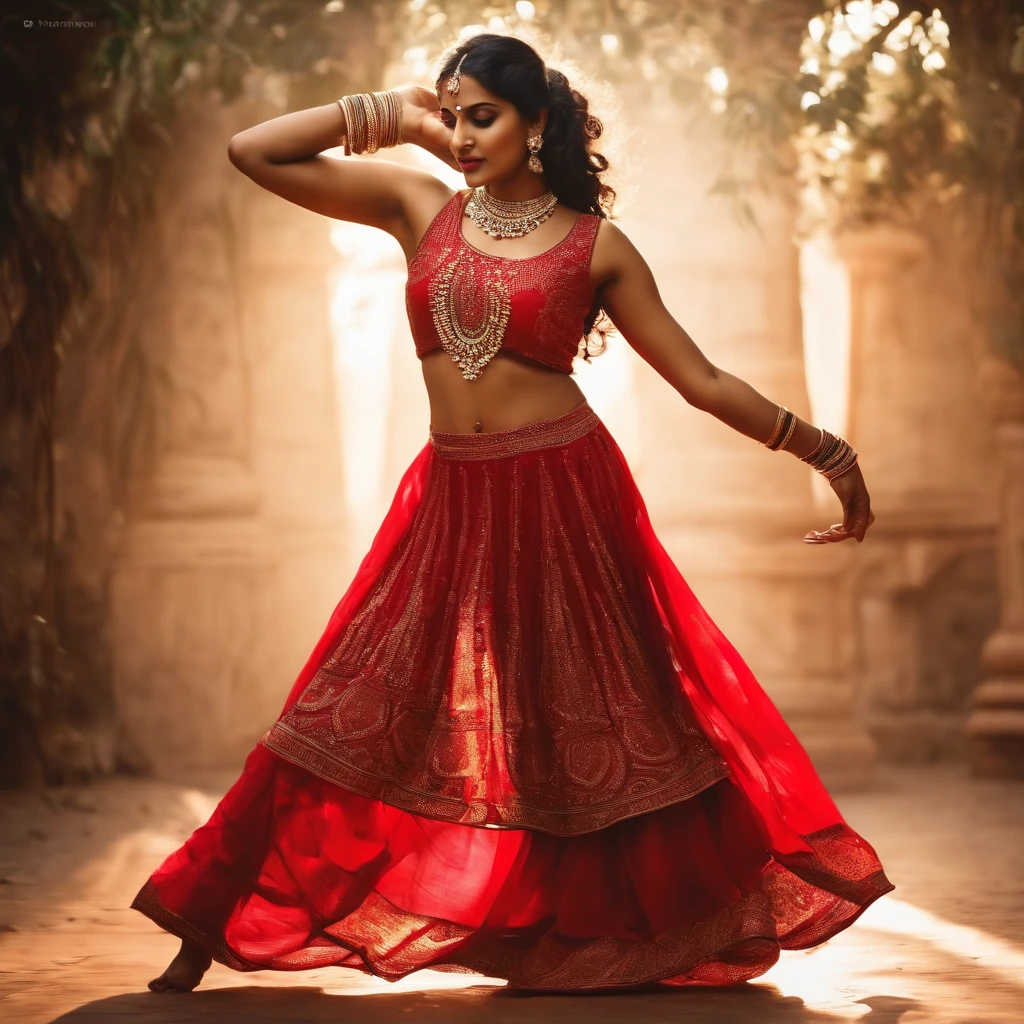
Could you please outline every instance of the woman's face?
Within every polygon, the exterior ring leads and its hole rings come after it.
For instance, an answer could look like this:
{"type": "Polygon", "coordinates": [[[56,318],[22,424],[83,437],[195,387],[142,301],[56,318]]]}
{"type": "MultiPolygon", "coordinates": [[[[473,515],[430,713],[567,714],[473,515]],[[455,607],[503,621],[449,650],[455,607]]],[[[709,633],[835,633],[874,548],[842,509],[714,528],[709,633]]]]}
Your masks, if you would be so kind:
{"type": "MultiPolygon", "coordinates": [[[[459,92],[455,97],[448,93],[445,80],[442,84],[439,98],[441,122],[452,130],[450,145],[451,151],[460,164],[468,184],[478,186],[516,176],[525,170],[528,158],[527,137],[533,133],[532,126],[525,122],[513,104],[492,94],[470,75],[462,74],[459,92]]],[[[546,121],[546,112],[542,111],[537,120],[541,132],[546,121]]]]}

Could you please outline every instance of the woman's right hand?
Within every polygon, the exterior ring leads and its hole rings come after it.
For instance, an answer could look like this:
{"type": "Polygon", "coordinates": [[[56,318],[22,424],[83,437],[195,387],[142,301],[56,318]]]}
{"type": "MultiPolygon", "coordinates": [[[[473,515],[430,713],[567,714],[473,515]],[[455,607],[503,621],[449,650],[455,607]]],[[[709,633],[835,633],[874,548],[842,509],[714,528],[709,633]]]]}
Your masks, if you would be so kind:
{"type": "Polygon", "coordinates": [[[417,85],[405,85],[395,89],[403,96],[403,140],[420,146],[456,170],[461,169],[450,148],[452,130],[442,123],[437,96],[430,89],[417,85]]]}
{"type": "Polygon", "coordinates": [[[863,541],[866,531],[875,522],[875,515],[870,506],[870,499],[859,464],[855,463],[848,471],[830,481],[831,487],[839,498],[843,509],[843,523],[835,524],[825,531],[810,531],[803,538],[806,543],[815,544],[833,543],[853,538],[859,542],[863,541]]]}

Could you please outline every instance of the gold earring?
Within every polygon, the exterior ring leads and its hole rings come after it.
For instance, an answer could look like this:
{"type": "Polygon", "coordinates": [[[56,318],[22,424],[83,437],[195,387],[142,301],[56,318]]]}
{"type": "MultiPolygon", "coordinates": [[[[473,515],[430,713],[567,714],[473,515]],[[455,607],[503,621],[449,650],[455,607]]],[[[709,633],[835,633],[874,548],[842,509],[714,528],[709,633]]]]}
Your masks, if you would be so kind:
{"type": "Polygon", "coordinates": [[[543,167],[539,158],[537,155],[541,149],[543,144],[543,137],[539,134],[527,137],[527,145],[531,155],[528,161],[528,166],[531,171],[535,173],[542,173],[543,167]]]}

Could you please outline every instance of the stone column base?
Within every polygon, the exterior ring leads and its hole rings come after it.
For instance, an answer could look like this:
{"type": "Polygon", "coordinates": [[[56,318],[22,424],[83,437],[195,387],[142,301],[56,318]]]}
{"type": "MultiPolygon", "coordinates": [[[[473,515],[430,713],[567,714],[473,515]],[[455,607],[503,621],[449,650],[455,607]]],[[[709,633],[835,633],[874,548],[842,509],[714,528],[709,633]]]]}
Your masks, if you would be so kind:
{"type": "Polygon", "coordinates": [[[973,696],[973,708],[966,725],[969,757],[972,774],[979,777],[1024,778],[1024,633],[1001,632],[994,635],[986,645],[983,658],[990,674],[989,679],[977,688],[973,696]]]}

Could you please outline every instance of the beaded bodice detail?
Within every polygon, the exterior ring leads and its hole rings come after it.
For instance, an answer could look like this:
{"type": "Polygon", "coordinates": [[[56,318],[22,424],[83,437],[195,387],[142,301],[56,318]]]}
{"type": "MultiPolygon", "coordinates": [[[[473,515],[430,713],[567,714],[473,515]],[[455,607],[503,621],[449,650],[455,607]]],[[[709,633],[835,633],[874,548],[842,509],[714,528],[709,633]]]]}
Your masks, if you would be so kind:
{"type": "Polygon", "coordinates": [[[567,235],[556,245],[537,256],[520,258],[497,256],[481,252],[465,240],[460,226],[468,190],[457,192],[431,224],[410,261],[405,304],[419,359],[440,347],[449,354],[467,380],[478,378],[497,351],[506,351],[570,374],[579,349],[585,321],[596,296],[590,281],[591,254],[601,218],[594,214],[581,214],[567,235]]]}

